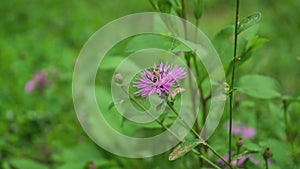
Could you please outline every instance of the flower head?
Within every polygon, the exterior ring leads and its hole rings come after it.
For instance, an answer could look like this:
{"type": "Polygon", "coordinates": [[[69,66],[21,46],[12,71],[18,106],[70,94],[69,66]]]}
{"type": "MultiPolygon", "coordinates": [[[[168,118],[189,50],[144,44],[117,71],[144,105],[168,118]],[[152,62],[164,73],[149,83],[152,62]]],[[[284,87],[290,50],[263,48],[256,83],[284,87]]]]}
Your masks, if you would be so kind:
{"type": "Polygon", "coordinates": [[[46,84],[47,80],[47,74],[44,72],[37,72],[39,73],[35,73],[33,79],[29,80],[26,84],[25,86],[25,90],[27,93],[32,92],[32,91],[37,89],[39,90],[43,90],[46,84]]]}
{"type": "Polygon", "coordinates": [[[170,65],[166,64],[163,64],[162,61],[158,67],[155,63],[153,69],[146,69],[140,73],[141,77],[136,78],[137,81],[132,84],[139,89],[135,94],[140,95],[143,97],[145,97],[149,96],[155,92],[160,96],[164,94],[172,94],[173,92],[170,88],[175,87],[176,83],[181,79],[182,79],[186,77],[186,73],[184,69],[185,68],[181,68],[176,65],[174,67],[170,65]]]}

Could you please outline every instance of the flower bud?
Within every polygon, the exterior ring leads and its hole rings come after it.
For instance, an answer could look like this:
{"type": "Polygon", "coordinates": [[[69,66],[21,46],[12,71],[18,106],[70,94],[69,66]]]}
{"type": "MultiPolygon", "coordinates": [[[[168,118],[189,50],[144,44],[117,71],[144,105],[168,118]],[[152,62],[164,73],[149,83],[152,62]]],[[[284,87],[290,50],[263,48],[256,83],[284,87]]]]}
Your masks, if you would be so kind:
{"type": "Polygon", "coordinates": [[[114,81],[119,84],[122,84],[123,80],[123,77],[119,72],[115,72],[114,75],[114,81]]]}
{"type": "Polygon", "coordinates": [[[237,148],[240,149],[242,147],[243,143],[243,138],[240,137],[236,143],[237,148]]]}
{"type": "Polygon", "coordinates": [[[96,169],[96,164],[92,161],[91,160],[88,164],[88,169],[96,169]]]}
{"type": "Polygon", "coordinates": [[[264,152],[263,155],[264,160],[268,160],[272,155],[271,151],[269,147],[267,147],[264,152]]]}

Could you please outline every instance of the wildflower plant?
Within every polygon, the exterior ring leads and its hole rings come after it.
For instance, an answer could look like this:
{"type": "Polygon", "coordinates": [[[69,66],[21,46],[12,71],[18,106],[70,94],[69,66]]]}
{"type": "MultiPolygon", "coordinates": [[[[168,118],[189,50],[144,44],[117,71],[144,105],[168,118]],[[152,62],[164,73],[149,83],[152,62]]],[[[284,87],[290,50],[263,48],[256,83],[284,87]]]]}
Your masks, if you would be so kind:
{"type": "Polygon", "coordinates": [[[252,1],[154,0],[143,1],[137,0],[102,1],[74,1],[66,3],[56,0],[39,3],[30,3],[16,0],[0,2],[2,17],[0,21],[1,27],[0,61],[1,65],[0,87],[0,169],[97,169],[149,169],[232,169],[300,169],[300,112],[300,81],[299,76],[300,50],[297,46],[300,42],[297,33],[300,27],[299,17],[300,1],[252,1]],[[104,22],[119,17],[102,27],[92,35],[91,31],[104,22]],[[153,12],[136,13],[121,17],[122,14],[145,10],[149,11],[152,5],[153,12]],[[80,46],[87,40],[79,54],[80,46]]]}
{"type": "MultiPolygon", "coordinates": [[[[104,149],[116,154],[121,154],[127,157],[148,157],[152,155],[167,151],[169,161],[173,161],[181,158],[192,163],[191,168],[251,168],[268,168],[270,156],[263,155],[263,148],[269,145],[260,144],[257,139],[257,126],[245,118],[241,118],[237,108],[241,103],[236,101],[235,96],[247,95],[261,99],[273,99],[282,97],[282,92],[276,80],[262,75],[243,75],[238,72],[240,66],[248,60],[259,47],[266,43],[267,39],[259,37],[257,26],[262,15],[258,12],[252,13],[240,19],[239,14],[240,1],[236,0],[234,24],[223,29],[214,37],[213,43],[220,56],[223,67],[209,71],[204,61],[211,60],[218,62],[209,54],[205,53],[208,45],[202,45],[197,35],[203,8],[203,0],[195,0],[192,9],[186,0],[150,0],[152,7],[157,11],[165,14],[157,14],[169,32],[165,33],[160,32],[156,35],[146,34],[134,36],[130,33],[130,37],[118,45],[122,47],[109,50],[107,56],[114,57],[121,53],[128,58],[126,63],[121,62],[112,74],[110,65],[104,65],[105,71],[111,73],[113,78],[112,88],[113,102],[108,106],[110,112],[118,111],[122,115],[120,125],[114,124],[121,132],[125,128],[136,129],[130,133],[134,136],[136,131],[140,130],[136,128],[135,122],[142,122],[142,131],[154,131],[150,134],[162,131],[168,135],[166,140],[157,140],[152,142],[146,139],[141,142],[136,142],[136,138],[126,142],[125,151],[119,147],[113,146],[105,142],[104,149]],[[145,57],[130,58],[136,52],[145,48],[147,44],[151,44],[149,48],[158,48],[166,50],[185,63],[185,67],[170,63],[159,60],[154,61],[145,57]],[[206,125],[219,120],[208,112],[217,108],[212,104],[217,101],[224,101],[224,106],[226,98],[228,102],[223,121],[226,126],[217,129],[216,134],[211,137],[214,139],[208,140],[207,133],[213,131],[206,125]],[[167,14],[176,15],[181,19],[181,23],[172,25],[172,19],[168,20],[167,14]],[[226,72],[222,78],[214,81],[209,78],[214,72],[226,72]],[[186,102],[177,102],[176,98],[180,92],[189,93],[189,97],[178,98],[186,102]],[[196,30],[189,28],[187,19],[194,23],[196,30]],[[183,34],[183,41],[175,39],[178,34],[183,34]],[[180,129],[189,130],[185,134],[179,135],[180,129]],[[222,95],[214,95],[214,89],[218,89],[222,95]],[[193,86],[192,79],[196,79],[197,84],[193,86]],[[142,152],[135,151],[137,147],[142,148],[142,152]],[[177,25],[184,30],[177,31],[177,25]],[[176,122],[181,125],[173,127],[176,122]],[[189,11],[193,11],[192,19],[189,11]],[[197,49],[189,47],[197,45],[197,49]],[[173,149],[167,150],[171,144],[173,149]],[[155,101],[150,100],[157,96],[155,101]],[[122,64],[126,65],[122,70],[122,64]],[[185,83],[184,88],[181,83],[185,83]],[[147,145],[145,140],[149,141],[147,145]]],[[[95,66],[93,59],[88,65],[95,66]]],[[[76,82],[84,84],[79,77],[76,82]]],[[[113,119],[114,115],[105,115],[113,119]]],[[[106,52],[106,45],[101,45],[106,52]]],[[[96,128],[110,128],[101,126],[96,128]]],[[[144,132],[140,136],[148,135],[144,132]]],[[[112,138],[119,138],[113,134],[112,138]]],[[[120,59],[115,57],[114,61],[120,59]]],[[[100,126],[105,123],[96,124],[100,126]]],[[[100,44],[91,42],[90,44],[100,44]]],[[[85,126],[87,130],[91,128],[85,126]]],[[[77,64],[81,66],[86,64],[77,64]]],[[[118,27],[117,23],[114,27],[118,27]]],[[[87,123],[83,120],[83,124],[87,123]]]]}

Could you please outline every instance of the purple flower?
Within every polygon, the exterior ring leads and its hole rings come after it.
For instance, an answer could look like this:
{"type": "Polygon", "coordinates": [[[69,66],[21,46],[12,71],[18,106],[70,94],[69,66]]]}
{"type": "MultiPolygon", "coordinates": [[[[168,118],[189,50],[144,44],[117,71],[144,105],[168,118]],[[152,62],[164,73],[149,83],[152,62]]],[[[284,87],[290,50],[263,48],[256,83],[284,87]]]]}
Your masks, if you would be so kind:
{"type": "Polygon", "coordinates": [[[47,76],[48,75],[44,72],[40,72],[35,74],[33,79],[36,83],[41,84],[45,84],[47,76]]]}
{"type": "MultiPolygon", "coordinates": [[[[247,126],[245,125],[240,125],[233,121],[232,124],[232,134],[235,135],[240,135],[245,138],[253,139],[256,133],[255,129],[247,126]]],[[[228,131],[229,129],[229,122],[228,122],[226,127],[227,129],[228,131]]]]}
{"type": "Polygon", "coordinates": [[[35,82],[32,80],[31,80],[27,82],[25,86],[25,91],[28,93],[34,90],[36,86],[35,82]]]}
{"type": "Polygon", "coordinates": [[[25,86],[25,90],[27,93],[31,92],[35,90],[39,90],[42,91],[45,87],[47,80],[47,74],[44,72],[37,72],[39,73],[35,73],[33,79],[29,80],[26,84],[25,86]]]}
{"type": "Polygon", "coordinates": [[[246,138],[253,139],[256,133],[254,129],[250,127],[248,127],[244,125],[243,124],[240,128],[241,132],[240,130],[242,136],[246,138]]]}
{"type": "Polygon", "coordinates": [[[155,92],[160,96],[164,94],[171,94],[173,93],[171,89],[181,79],[182,79],[186,77],[186,73],[184,69],[185,68],[181,68],[176,65],[174,67],[170,65],[166,64],[163,64],[162,61],[158,67],[155,63],[153,69],[146,69],[140,73],[141,77],[136,78],[137,81],[132,84],[139,89],[135,94],[140,95],[143,97],[145,97],[149,96],[155,92]]]}
{"type": "MultiPolygon", "coordinates": [[[[247,159],[252,163],[256,165],[259,165],[259,161],[255,160],[251,154],[246,155],[242,156],[238,161],[237,159],[233,160],[232,161],[231,163],[233,167],[240,166],[241,166],[245,163],[247,159]]],[[[224,162],[220,159],[219,158],[217,162],[219,162],[217,163],[223,166],[224,164],[224,162]]],[[[228,160],[229,159],[229,155],[227,154],[225,154],[224,157],[225,160],[228,160]]]]}

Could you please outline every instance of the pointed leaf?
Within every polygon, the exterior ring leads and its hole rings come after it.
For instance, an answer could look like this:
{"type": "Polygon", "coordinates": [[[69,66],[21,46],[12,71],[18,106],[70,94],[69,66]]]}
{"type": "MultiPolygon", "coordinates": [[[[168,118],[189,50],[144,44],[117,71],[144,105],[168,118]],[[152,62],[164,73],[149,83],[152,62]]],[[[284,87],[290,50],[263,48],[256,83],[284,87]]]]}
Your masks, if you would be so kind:
{"type": "Polygon", "coordinates": [[[248,152],[250,151],[246,150],[242,152],[233,156],[232,159],[232,160],[236,160],[241,158],[246,155],[250,153],[248,152]]]}
{"type": "Polygon", "coordinates": [[[268,77],[260,75],[245,75],[240,78],[237,84],[237,90],[242,93],[246,94],[250,96],[262,99],[270,99],[274,98],[282,96],[281,95],[281,89],[280,85],[277,81],[277,80],[270,77],[268,77]]]}
{"type": "Polygon", "coordinates": [[[257,12],[252,14],[251,14],[241,19],[238,26],[238,34],[247,29],[256,24],[260,21],[261,17],[261,13],[257,12]]]}
{"type": "Polygon", "coordinates": [[[195,147],[200,144],[204,142],[203,141],[198,139],[195,139],[191,140],[187,140],[184,142],[175,147],[172,152],[171,152],[169,156],[169,160],[175,160],[179,158],[180,157],[181,157],[190,151],[195,147]]]}
{"type": "Polygon", "coordinates": [[[248,140],[245,140],[243,146],[244,149],[246,149],[247,153],[257,153],[263,149],[260,148],[262,147],[248,140]]]}

